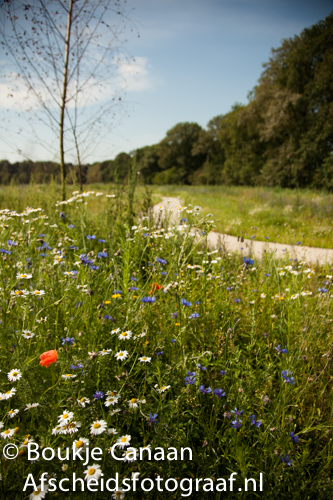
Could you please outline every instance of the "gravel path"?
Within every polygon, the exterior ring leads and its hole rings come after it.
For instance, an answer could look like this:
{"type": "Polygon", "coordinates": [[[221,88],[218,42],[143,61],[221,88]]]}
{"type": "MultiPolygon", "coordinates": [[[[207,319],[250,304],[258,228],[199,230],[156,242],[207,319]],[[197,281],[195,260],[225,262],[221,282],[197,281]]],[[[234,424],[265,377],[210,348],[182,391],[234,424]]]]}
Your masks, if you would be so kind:
{"type": "MultiPolygon", "coordinates": [[[[298,246],[269,242],[258,241],[246,239],[242,242],[236,237],[212,231],[208,235],[208,246],[212,249],[223,246],[227,252],[240,252],[247,256],[250,254],[255,258],[260,260],[266,251],[274,252],[277,258],[284,258],[287,254],[290,258],[294,258],[309,263],[322,265],[326,263],[333,265],[333,249],[327,249],[303,246],[298,246]]],[[[182,207],[182,199],[175,197],[167,197],[163,196],[161,202],[153,207],[154,213],[157,217],[161,214],[161,207],[166,207],[162,210],[170,209],[170,221],[175,224],[179,218],[178,207],[182,207]]],[[[194,228],[193,233],[200,234],[194,228]]]]}

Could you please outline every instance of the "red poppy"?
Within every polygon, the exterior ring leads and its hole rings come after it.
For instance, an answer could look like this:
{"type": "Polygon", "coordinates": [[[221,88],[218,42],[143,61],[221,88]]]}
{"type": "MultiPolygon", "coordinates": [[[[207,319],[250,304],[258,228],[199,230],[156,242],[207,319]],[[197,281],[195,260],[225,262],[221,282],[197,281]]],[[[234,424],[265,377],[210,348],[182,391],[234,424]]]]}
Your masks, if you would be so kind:
{"type": "Polygon", "coordinates": [[[157,283],[152,283],[151,286],[151,293],[154,294],[154,292],[159,290],[163,287],[157,283]]]}
{"type": "Polygon", "coordinates": [[[40,356],[40,361],[39,363],[41,366],[48,367],[53,363],[54,363],[57,361],[57,357],[58,355],[56,350],[52,350],[44,352],[40,356]]]}

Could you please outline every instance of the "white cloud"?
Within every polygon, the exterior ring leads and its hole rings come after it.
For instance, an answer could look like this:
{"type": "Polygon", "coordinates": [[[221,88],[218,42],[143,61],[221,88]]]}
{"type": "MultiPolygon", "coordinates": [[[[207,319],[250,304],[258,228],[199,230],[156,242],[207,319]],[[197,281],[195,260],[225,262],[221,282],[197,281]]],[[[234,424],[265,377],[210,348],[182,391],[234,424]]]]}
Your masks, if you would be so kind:
{"type": "Polygon", "coordinates": [[[121,86],[129,92],[134,91],[143,91],[148,89],[152,87],[151,81],[149,77],[148,62],[147,58],[143,57],[137,57],[131,62],[124,61],[120,63],[119,70],[119,75],[121,76],[122,80],[121,86]]]}

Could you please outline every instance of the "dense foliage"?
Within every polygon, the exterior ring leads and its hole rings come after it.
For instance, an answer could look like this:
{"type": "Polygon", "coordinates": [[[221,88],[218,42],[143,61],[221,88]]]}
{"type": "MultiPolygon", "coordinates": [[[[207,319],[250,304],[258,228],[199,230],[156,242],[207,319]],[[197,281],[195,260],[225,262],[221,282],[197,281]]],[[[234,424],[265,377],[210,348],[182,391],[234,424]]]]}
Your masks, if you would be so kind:
{"type": "Polygon", "coordinates": [[[29,208],[21,212],[1,210],[1,288],[0,361],[1,451],[8,453],[7,444],[17,445],[18,457],[2,459],[0,488],[5,499],[20,499],[29,479],[24,498],[63,498],[58,481],[71,491],[73,474],[82,479],[85,490],[78,483],[76,493],[70,493],[70,498],[183,498],[258,498],[261,494],[270,499],[327,499],[332,497],[331,467],[332,455],[332,277],[323,269],[311,269],[303,262],[291,261],[278,262],[268,254],[263,262],[228,254],[221,248],[208,250],[205,235],[214,225],[211,216],[201,217],[199,207],[181,207],[174,226],[168,222],[168,210],[162,207],[159,219],[143,213],[133,226],[127,225],[123,202],[109,193],[74,193],[68,202],[51,206],[47,213],[38,208],[29,208]],[[102,479],[114,478],[117,472],[133,486],[133,474],[139,473],[137,491],[101,492],[102,479]],[[66,459],[66,446],[78,450],[101,448],[101,455],[87,461],[66,459]],[[53,460],[29,458],[28,449],[37,447],[49,458],[56,451],[53,460]],[[153,459],[135,459],[135,450],[141,447],[153,450],[153,459]],[[170,489],[177,481],[178,491],[157,490],[157,478],[164,482],[171,478],[170,489]],[[38,488],[43,478],[46,491],[32,494],[33,478],[38,488]],[[87,491],[88,481],[98,479],[96,494],[87,491]],[[181,460],[181,447],[192,449],[192,457],[181,460]],[[252,493],[253,481],[248,484],[249,492],[244,491],[245,480],[251,478],[257,482],[257,491],[252,493]],[[117,456],[126,460],[117,462],[109,452],[113,444],[117,456]],[[195,223],[201,237],[196,240],[190,231],[195,223]],[[149,479],[155,486],[151,492],[143,492],[142,482],[149,488],[149,479]],[[233,493],[229,481],[231,472],[236,473],[233,493]],[[96,202],[102,208],[97,216],[92,213],[96,202]],[[260,472],[263,476],[263,494],[259,490],[260,472]],[[165,449],[165,459],[161,460],[161,448],[165,449]]]}

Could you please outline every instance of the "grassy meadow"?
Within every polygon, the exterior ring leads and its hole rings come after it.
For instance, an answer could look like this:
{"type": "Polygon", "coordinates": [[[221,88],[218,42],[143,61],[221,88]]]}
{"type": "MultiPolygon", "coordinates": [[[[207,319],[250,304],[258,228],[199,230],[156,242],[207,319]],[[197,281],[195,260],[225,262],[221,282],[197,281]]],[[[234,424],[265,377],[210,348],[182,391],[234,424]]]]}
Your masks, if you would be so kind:
{"type": "Polygon", "coordinates": [[[274,240],[276,221],[287,221],[280,226],[281,238],[300,239],[296,220],[305,222],[303,243],[329,244],[324,234],[315,240],[313,220],[329,227],[330,196],[322,195],[327,204],[307,193],[249,190],[242,188],[154,188],[154,195],[182,195],[187,206],[181,214],[179,222],[170,228],[168,214],[155,220],[150,211],[152,196],[139,186],[137,200],[122,191],[114,192],[111,186],[94,186],[93,192],[73,195],[66,203],[58,204],[59,186],[33,186],[0,189],[1,314],[0,333],[0,438],[1,466],[0,497],[10,500],[53,498],[88,499],[247,498],[326,500],[333,497],[332,471],[333,361],[332,268],[309,268],[305,262],[278,261],[268,254],[262,262],[225,253],[221,250],[207,252],[205,234],[198,242],[189,234],[193,224],[206,234],[212,220],[242,220],[229,231],[249,231],[257,223],[256,237],[267,236],[274,240]],[[268,208],[251,216],[248,212],[261,205],[268,208]],[[286,212],[282,208],[286,200],[293,210],[286,212]],[[204,207],[195,211],[188,203],[204,207]],[[39,457],[29,452],[38,448],[39,457]],[[78,479],[74,492],[73,475],[78,479]],[[289,232],[295,226],[296,236],[289,232]]]}
{"type": "Polygon", "coordinates": [[[270,241],[293,245],[298,244],[326,248],[333,248],[333,194],[308,190],[295,190],[278,188],[211,186],[153,186],[153,192],[166,196],[179,196],[185,204],[200,205],[203,215],[213,211],[217,231],[232,235],[248,238],[253,236],[260,241],[264,241],[268,237],[270,241]]]}

